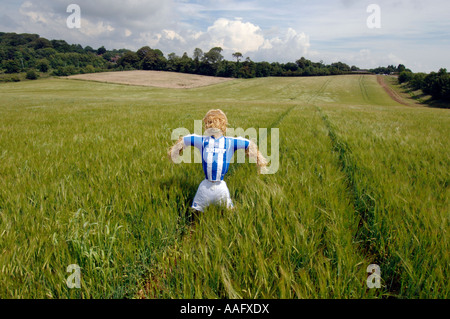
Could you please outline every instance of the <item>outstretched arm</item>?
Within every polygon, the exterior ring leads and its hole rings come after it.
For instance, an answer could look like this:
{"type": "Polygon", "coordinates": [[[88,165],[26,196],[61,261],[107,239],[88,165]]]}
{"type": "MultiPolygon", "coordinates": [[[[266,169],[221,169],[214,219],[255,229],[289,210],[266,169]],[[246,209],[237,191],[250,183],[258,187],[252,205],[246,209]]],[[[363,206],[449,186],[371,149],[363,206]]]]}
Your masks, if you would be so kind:
{"type": "Polygon", "coordinates": [[[183,141],[183,137],[180,137],[176,143],[169,149],[168,154],[169,157],[174,163],[177,157],[180,156],[184,148],[186,148],[186,146],[183,141]]]}
{"type": "Polygon", "coordinates": [[[266,158],[262,155],[258,149],[257,145],[254,142],[250,141],[250,143],[247,149],[246,150],[246,155],[250,158],[256,160],[256,162],[258,169],[258,173],[266,172],[267,168],[268,162],[266,158]]]}

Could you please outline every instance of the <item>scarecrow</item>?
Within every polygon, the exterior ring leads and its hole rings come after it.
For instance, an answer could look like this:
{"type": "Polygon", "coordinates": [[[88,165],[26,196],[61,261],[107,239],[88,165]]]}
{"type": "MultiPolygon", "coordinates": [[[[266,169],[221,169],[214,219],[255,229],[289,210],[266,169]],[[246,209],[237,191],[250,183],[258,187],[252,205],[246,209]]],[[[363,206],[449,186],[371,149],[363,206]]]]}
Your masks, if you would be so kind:
{"type": "Polygon", "coordinates": [[[203,120],[205,128],[204,135],[191,134],[180,138],[170,149],[168,155],[174,161],[186,147],[193,146],[199,149],[202,159],[202,163],[205,179],[200,183],[191,207],[197,211],[203,212],[206,207],[212,204],[226,205],[227,208],[232,209],[233,205],[227,185],[223,179],[228,170],[230,162],[235,151],[239,149],[245,149],[246,156],[256,161],[259,173],[266,169],[268,162],[262,155],[253,141],[240,137],[231,137],[225,136],[228,123],[225,113],[219,109],[214,109],[207,112],[203,120]]]}

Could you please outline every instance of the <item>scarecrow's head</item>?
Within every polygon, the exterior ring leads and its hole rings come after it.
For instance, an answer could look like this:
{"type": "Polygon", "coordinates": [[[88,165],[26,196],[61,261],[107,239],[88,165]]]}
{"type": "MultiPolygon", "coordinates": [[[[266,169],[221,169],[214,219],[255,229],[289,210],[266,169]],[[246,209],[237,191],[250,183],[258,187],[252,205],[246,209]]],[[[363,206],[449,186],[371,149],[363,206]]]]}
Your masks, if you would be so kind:
{"type": "Polygon", "coordinates": [[[203,120],[205,126],[205,130],[212,129],[218,129],[223,132],[221,133],[226,135],[226,131],[228,123],[227,118],[224,112],[219,109],[213,109],[208,111],[203,120]]]}

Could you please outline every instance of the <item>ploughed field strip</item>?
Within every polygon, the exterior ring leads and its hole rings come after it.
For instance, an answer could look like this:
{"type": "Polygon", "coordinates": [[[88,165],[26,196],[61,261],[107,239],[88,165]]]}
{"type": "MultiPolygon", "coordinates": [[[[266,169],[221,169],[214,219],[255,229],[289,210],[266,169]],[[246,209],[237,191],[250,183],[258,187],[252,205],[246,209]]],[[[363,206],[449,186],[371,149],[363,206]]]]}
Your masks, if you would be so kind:
{"type": "Polygon", "coordinates": [[[215,77],[190,74],[186,74],[162,71],[150,71],[136,70],[134,71],[108,72],[81,74],[68,76],[67,79],[74,79],[94,81],[130,85],[147,86],[165,88],[193,88],[211,85],[233,80],[230,78],[215,77]]]}
{"type": "Polygon", "coordinates": [[[185,90],[56,79],[0,85],[0,140],[2,164],[0,168],[0,296],[34,298],[119,298],[128,297],[163,298],[350,298],[396,297],[407,298],[448,298],[448,247],[449,115],[447,110],[405,106],[392,99],[373,76],[350,75],[325,77],[240,79],[185,90]],[[212,206],[191,226],[188,208],[203,174],[199,163],[173,165],[166,156],[173,130],[183,127],[194,133],[194,120],[199,120],[211,107],[224,109],[233,128],[267,128],[257,143],[266,143],[270,153],[274,135],[271,129],[279,128],[279,168],[276,174],[257,176],[254,164],[232,164],[226,179],[236,208],[232,213],[212,206]],[[70,289],[65,283],[69,275],[67,267],[74,264],[81,267],[81,288],[70,289]],[[381,288],[369,289],[366,282],[370,263],[381,268],[381,288]]]}

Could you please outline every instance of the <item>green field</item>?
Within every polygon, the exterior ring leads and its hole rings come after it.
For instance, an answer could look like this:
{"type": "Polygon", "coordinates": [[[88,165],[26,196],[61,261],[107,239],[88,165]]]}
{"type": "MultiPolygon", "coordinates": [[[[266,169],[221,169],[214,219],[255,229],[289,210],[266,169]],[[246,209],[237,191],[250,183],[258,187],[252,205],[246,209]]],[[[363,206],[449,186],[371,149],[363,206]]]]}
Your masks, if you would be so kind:
{"type": "Polygon", "coordinates": [[[237,80],[201,88],[180,90],[130,86],[51,78],[42,80],[0,84],[0,298],[384,298],[449,298],[449,242],[450,110],[403,106],[391,99],[378,84],[375,75],[342,76],[237,80]],[[279,128],[279,171],[272,175],[257,175],[255,164],[233,164],[226,178],[236,208],[233,212],[211,207],[192,224],[188,208],[203,177],[201,164],[173,164],[166,158],[173,130],[180,127],[194,131],[194,120],[200,120],[211,107],[225,110],[232,128],[268,128],[270,142],[270,128],[279,128]],[[381,272],[381,288],[368,289],[366,268],[371,264],[379,265],[381,272]],[[69,289],[67,267],[72,264],[81,266],[81,288],[69,289]]]}

